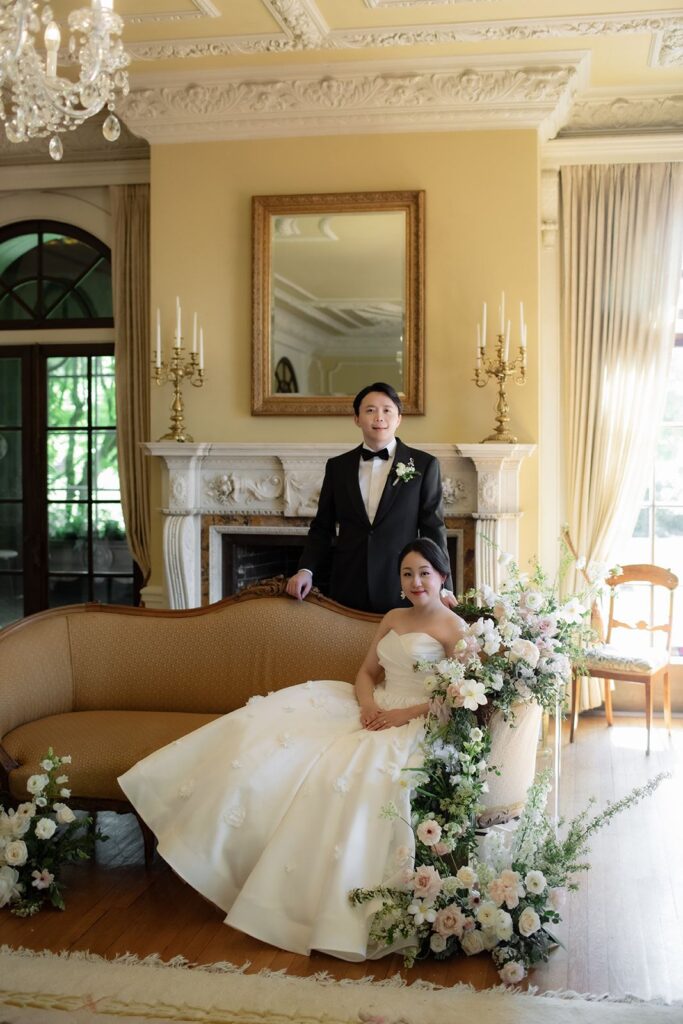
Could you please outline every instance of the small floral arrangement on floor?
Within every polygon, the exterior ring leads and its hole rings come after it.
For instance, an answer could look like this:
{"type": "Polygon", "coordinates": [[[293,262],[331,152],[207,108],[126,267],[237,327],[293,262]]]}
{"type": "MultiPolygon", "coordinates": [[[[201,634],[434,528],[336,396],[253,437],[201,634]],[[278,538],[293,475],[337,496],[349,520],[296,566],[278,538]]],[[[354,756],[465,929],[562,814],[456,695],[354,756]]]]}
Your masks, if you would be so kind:
{"type": "Polygon", "coordinates": [[[71,763],[71,756],[57,756],[50,747],[40,766],[43,772],[31,776],[26,783],[30,800],[7,810],[0,806],[0,907],[9,906],[10,911],[19,916],[29,916],[39,911],[47,901],[60,910],[65,908],[59,876],[61,867],[67,863],[89,859],[97,842],[108,838],[94,826],[91,816],[77,816],[64,801],[70,797],[64,766],[71,763]]]}
{"type": "MultiPolygon", "coordinates": [[[[591,593],[562,601],[538,564],[525,575],[507,555],[499,559],[508,570],[508,578],[498,591],[486,586],[466,593],[455,610],[469,623],[453,654],[437,663],[419,662],[415,668],[429,673],[424,682],[431,695],[421,769],[410,771],[412,825],[416,859],[404,858],[400,884],[371,890],[355,889],[349,896],[354,904],[372,903],[374,911],[370,940],[379,945],[392,945],[400,938],[412,940],[404,954],[407,963],[431,954],[441,959],[460,951],[468,955],[490,950],[504,983],[518,983],[532,965],[546,958],[554,938],[546,926],[558,923],[561,901],[574,873],[588,866],[580,861],[590,835],[623,808],[639,800],[658,784],[660,777],[588,822],[585,813],[570,823],[565,840],[559,840],[544,810],[550,782],[544,777],[529,790],[526,807],[510,847],[504,848],[494,831],[479,845],[475,825],[489,774],[501,770],[488,762],[491,748],[490,718],[497,710],[514,725],[515,708],[533,702],[550,712],[562,707],[573,664],[580,663],[585,643],[593,636],[589,621],[591,593]]],[[[393,803],[382,810],[386,818],[399,816],[393,803]]]]}

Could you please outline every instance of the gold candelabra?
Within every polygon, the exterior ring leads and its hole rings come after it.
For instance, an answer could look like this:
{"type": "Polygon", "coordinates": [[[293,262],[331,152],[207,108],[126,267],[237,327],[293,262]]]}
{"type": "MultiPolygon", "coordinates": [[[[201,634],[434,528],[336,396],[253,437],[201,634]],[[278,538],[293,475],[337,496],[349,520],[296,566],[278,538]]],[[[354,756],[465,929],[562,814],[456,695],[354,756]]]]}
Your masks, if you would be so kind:
{"type": "Polygon", "coordinates": [[[193,350],[189,355],[189,361],[184,360],[182,338],[177,335],[168,364],[161,360],[160,347],[158,342],[154,364],[154,373],[153,378],[158,386],[171,382],[173,389],[173,399],[171,407],[170,430],[157,440],[173,440],[177,442],[192,442],[194,438],[185,430],[184,419],[184,408],[182,394],[182,383],[185,379],[194,387],[201,388],[204,381],[204,370],[202,364],[203,344],[199,355],[193,350]]]}
{"type": "Polygon", "coordinates": [[[486,356],[485,335],[480,335],[477,350],[477,359],[474,381],[477,387],[482,388],[486,386],[489,376],[497,379],[498,395],[495,418],[497,425],[492,433],[483,439],[482,443],[491,442],[516,444],[518,438],[508,431],[509,417],[509,408],[506,392],[506,380],[515,375],[515,384],[524,385],[526,378],[526,331],[524,327],[518,355],[512,362],[508,360],[509,340],[509,321],[507,335],[498,334],[495,350],[495,356],[491,358],[486,356]]]}

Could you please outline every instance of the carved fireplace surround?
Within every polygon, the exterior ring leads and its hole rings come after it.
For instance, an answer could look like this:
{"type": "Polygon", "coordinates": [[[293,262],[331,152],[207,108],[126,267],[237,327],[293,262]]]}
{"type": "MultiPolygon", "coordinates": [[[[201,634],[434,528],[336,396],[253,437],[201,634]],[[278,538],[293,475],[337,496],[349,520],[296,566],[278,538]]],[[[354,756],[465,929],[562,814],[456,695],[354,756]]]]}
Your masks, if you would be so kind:
{"type": "MultiPolygon", "coordinates": [[[[163,459],[163,544],[165,579],[169,607],[186,609],[219,600],[223,595],[223,533],[261,535],[304,534],[315,511],[326,460],[355,445],[321,444],[196,443],[157,442],[143,445],[149,454],[163,459]]],[[[458,564],[453,566],[455,586],[488,584],[495,587],[501,582],[497,547],[518,556],[519,471],[522,460],[534,451],[534,445],[458,444],[420,444],[439,459],[444,485],[444,516],[449,533],[460,536],[458,564]],[[473,558],[466,558],[469,544],[473,558]]]]}

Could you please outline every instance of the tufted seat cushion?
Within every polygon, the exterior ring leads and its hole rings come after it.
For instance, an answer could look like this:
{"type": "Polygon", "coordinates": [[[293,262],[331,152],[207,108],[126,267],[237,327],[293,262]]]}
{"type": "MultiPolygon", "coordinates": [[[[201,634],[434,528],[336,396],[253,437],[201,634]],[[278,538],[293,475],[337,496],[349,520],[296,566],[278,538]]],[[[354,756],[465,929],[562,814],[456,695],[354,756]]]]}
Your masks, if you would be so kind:
{"type": "Polygon", "coordinates": [[[592,671],[598,672],[606,670],[612,670],[618,672],[633,672],[647,674],[656,670],[666,665],[669,659],[667,652],[662,650],[640,648],[628,650],[614,645],[602,645],[588,650],[586,657],[588,668],[592,671]]]}
{"type": "Polygon", "coordinates": [[[4,740],[5,749],[20,766],[10,773],[10,792],[16,799],[26,800],[26,781],[51,745],[60,754],[76,751],[73,763],[65,767],[73,799],[86,798],[126,800],[115,779],[143,757],[216,718],[214,714],[147,711],[84,711],[49,716],[25,724],[8,733],[4,740]]]}

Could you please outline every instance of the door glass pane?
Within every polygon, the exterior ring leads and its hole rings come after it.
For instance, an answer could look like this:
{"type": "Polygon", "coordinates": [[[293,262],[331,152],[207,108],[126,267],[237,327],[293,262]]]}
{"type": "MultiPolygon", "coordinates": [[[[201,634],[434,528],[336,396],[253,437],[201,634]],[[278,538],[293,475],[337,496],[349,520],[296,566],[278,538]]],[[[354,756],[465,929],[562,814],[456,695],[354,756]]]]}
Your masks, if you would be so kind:
{"type": "Polygon", "coordinates": [[[0,431],[0,498],[5,499],[22,498],[22,470],[21,433],[17,430],[0,431]]]}
{"type": "Polygon", "coordinates": [[[49,576],[48,581],[48,607],[55,607],[85,602],[89,600],[88,583],[88,576],[67,575],[65,576],[49,576]]]}
{"type": "Polygon", "coordinates": [[[665,422],[674,422],[683,423],[683,345],[675,345],[667,385],[667,394],[664,418],[665,422]]]}
{"type": "Polygon", "coordinates": [[[36,314],[34,308],[36,297],[36,287],[34,283],[17,290],[22,292],[24,297],[24,301],[20,301],[18,297],[13,294],[5,294],[0,297],[0,321],[32,320],[36,318],[36,314]],[[26,302],[28,303],[28,308],[24,303],[26,302]]]}
{"type": "Polygon", "coordinates": [[[92,400],[93,404],[92,421],[95,427],[115,427],[116,421],[115,395],[114,362],[114,356],[99,356],[92,359],[93,386],[93,395],[92,400]]]}
{"type": "Polygon", "coordinates": [[[10,288],[22,281],[29,279],[36,279],[38,274],[38,253],[39,235],[35,233],[27,233],[7,239],[0,244],[0,280],[5,287],[10,288]]]}
{"type": "Polygon", "coordinates": [[[48,428],[86,427],[88,423],[88,356],[65,356],[63,357],[49,357],[47,361],[48,392],[47,419],[48,428]]]}
{"type": "Polygon", "coordinates": [[[5,575],[0,572],[0,629],[24,616],[24,603],[22,589],[22,576],[5,575]]]}
{"type": "Polygon", "coordinates": [[[126,539],[121,505],[114,503],[94,505],[93,547],[94,569],[101,572],[124,573],[133,573],[133,562],[126,539]]]}
{"type": "Polygon", "coordinates": [[[77,501],[86,499],[88,494],[88,435],[86,431],[74,431],[59,433],[51,431],[47,435],[48,491],[48,500],[77,501]]]}
{"type": "Polygon", "coordinates": [[[21,427],[21,360],[17,358],[0,358],[0,426],[21,427]]]}
{"type": "Polygon", "coordinates": [[[668,503],[683,504],[683,426],[665,426],[660,428],[657,449],[655,465],[655,477],[656,481],[655,496],[655,501],[659,503],[664,502],[668,503]]]}
{"type": "Polygon", "coordinates": [[[1,503],[0,508],[0,570],[20,570],[23,564],[22,537],[22,503],[1,503]]]}
{"type": "Polygon", "coordinates": [[[133,605],[133,577],[97,576],[94,579],[94,590],[93,597],[95,601],[111,604],[133,605]]]}
{"type": "Polygon", "coordinates": [[[84,503],[50,503],[48,507],[48,561],[50,570],[67,571],[87,571],[88,565],[88,505],[84,503]]]}
{"type": "Polygon", "coordinates": [[[99,500],[111,500],[118,501],[120,496],[116,436],[114,429],[107,431],[93,431],[92,435],[93,455],[92,482],[93,498],[99,500]]]}

